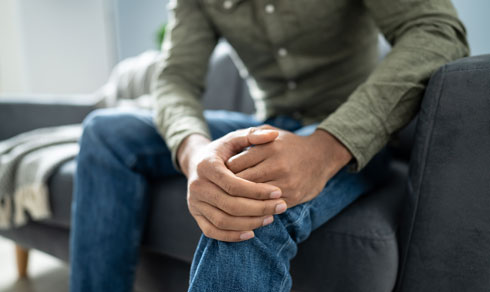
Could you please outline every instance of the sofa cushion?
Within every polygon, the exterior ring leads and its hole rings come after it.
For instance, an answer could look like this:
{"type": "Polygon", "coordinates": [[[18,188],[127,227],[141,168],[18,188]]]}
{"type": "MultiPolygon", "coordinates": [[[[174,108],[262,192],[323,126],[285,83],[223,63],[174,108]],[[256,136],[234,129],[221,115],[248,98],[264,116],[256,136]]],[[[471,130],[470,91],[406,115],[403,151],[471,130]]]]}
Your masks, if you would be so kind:
{"type": "Polygon", "coordinates": [[[399,251],[397,234],[400,211],[405,198],[405,188],[407,180],[408,168],[405,163],[395,162],[391,164],[393,175],[390,180],[382,187],[365,195],[350,206],[330,221],[311,234],[310,238],[300,245],[298,253],[291,266],[295,290],[304,291],[392,291],[396,281],[399,258],[399,251]]]}
{"type": "MultiPolygon", "coordinates": [[[[307,291],[315,290],[321,285],[332,288],[332,291],[391,291],[395,282],[398,264],[398,248],[396,234],[398,223],[398,212],[401,206],[407,178],[407,164],[394,161],[391,166],[393,175],[384,186],[363,196],[326,224],[314,232],[308,240],[301,245],[298,255],[291,264],[296,289],[307,291]]],[[[151,202],[143,242],[143,249],[167,255],[190,263],[196,245],[200,236],[200,230],[187,210],[185,177],[174,176],[151,182],[149,193],[151,202]]],[[[46,223],[69,228],[72,182],[76,165],[74,159],[62,165],[49,182],[51,201],[53,216],[46,223]]]]}

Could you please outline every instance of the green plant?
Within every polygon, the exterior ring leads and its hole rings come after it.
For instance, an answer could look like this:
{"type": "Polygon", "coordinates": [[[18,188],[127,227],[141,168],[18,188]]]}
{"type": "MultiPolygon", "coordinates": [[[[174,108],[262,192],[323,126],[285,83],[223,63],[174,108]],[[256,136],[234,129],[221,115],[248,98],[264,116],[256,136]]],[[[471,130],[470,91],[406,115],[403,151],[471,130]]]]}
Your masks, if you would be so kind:
{"type": "Polygon", "coordinates": [[[165,34],[166,30],[166,24],[162,24],[164,25],[161,25],[156,34],[156,37],[157,47],[160,48],[164,39],[165,34]]]}

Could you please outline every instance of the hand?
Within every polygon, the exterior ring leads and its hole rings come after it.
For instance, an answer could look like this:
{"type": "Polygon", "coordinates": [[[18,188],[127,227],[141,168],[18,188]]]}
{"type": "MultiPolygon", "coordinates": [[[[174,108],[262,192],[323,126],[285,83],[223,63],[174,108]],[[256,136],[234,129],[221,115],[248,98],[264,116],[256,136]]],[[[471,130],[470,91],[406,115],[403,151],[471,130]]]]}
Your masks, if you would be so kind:
{"type": "MultiPolygon", "coordinates": [[[[230,158],[226,163],[227,167],[240,178],[258,183],[265,183],[279,187],[282,192],[282,197],[286,202],[289,208],[313,199],[321,192],[328,180],[350,161],[352,157],[350,153],[337,139],[327,132],[322,130],[316,130],[311,136],[299,136],[287,131],[276,129],[281,134],[272,142],[252,147],[230,158]]],[[[260,128],[275,129],[269,125],[260,128]]]]}
{"type": "Polygon", "coordinates": [[[188,186],[187,201],[190,212],[205,235],[218,240],[231,242],[247,240],[254,236],[253,230],[273,222],[273,214],[283,213],[288,208],[283,200],[278,199],[281,195],[281,190],[273,185],[252,182],[238,177],[225,166],[225,161],[245,148],[253,145],[266,144],[277,138],[278,132],[274,130],[258,130],[254,128],[236,131],[212,142],[200,135],[191,135],[183,142],[178,151],[178,159],[181,167],[188,179],[188,186]]]}

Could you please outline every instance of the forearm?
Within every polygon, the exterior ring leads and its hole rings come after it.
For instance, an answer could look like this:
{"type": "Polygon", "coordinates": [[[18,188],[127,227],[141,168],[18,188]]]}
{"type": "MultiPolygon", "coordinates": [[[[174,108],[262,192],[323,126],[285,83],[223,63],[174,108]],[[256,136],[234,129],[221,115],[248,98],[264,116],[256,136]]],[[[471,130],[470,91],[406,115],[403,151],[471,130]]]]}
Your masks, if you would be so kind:
{"type": "Polygon", "coordinates": [[[360,170],[388,141],[391,135],[411,120],[416,113],[428,79],[435,70],[449,61],[466,56],[468,52],[464,27],[457,18],[456,14],[449,1],[442,1],[435,3],[431,1],[422,1],[364,0],[374,17],[379,27],[393,46],[392,51],[380,65],[373,72],[365,83],[361,85],[337,111],[320,124],[320,128],[330,132],[347,146],[353,155],[357,163],[356,170],[360,170]]]}
{"type": "Polygon", "coordinates": [[[154,118],[154,122],[159,132],[165,141],[171,153],[172,161],[177,170],[179,167],[179,163],[177,157],[177,150],[185,138],[193,134],[197,134],[206,137],[210,140],[210,135],[208,127],[203,115],[203,110],[199,99],[196,94],[187,91],[183,85],[175,86],[171,83],[167,81],[169,79],[163,79],[162,86],[155,89],[153,93],[157,96],[155,105],[156,109],[154,118]]]}
{"type": "Polygon", "coordinates": [[[185,138],[179,146],[177,152],[177,161],[184,175],[188,178],[194,164],[195,159],[193,159],[193,155],[197,154],[197,149],[206,145],[212,141],[206,137],[199,134],[191,134],[185,138]]]}
{"type": "Polygon", "coordinates": [[[326,182],[341,169],[352,159],[352,155],[346,147],[336,138],[331,134],[326,131],[318,129],[306,139],[309,141],[310,149],[307,150],[318,154],[318,159],[323,162],[318,170],[318,173],[322,173],[326,182]]]}
{"type": "Polygon", "coordinates": [[[189,0],[185,1],[173,1],[169,6],[169,21],[163,45],[162,57],[158,64],[154,81],[152,87],[152,92],[155,102],[155,125],[165,141],[172,155],[172,161],[178,170],[177,150],[184,139],[192,134],[198,134],[210,138],[209,130],[203,115],[203,109],[200,101],[204,88],[205,77],[210,56],[217,42],[218,37],[201,8],[198,0],[189,0]]]}

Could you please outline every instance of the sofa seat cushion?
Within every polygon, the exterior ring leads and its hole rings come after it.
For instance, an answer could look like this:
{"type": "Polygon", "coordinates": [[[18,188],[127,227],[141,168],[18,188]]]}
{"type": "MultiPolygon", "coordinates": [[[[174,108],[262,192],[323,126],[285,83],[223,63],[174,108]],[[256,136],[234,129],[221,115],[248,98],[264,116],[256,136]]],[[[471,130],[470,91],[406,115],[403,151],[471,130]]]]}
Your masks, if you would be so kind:
{"type": "MultiPolygon", "coordinates": [[[[333,289],[330,291],[391,291],[395,282],[398,264],[398,247],[396,233],[399,219],[398,214],[404,196],[407,177],[407,164],[394,161],[391,166],[393,175],[385,185],[363,196],[326,224],[314,232],[307,241],[301,244],[297,257],[293,260],[291,271],[295,280],[296,289],[310,291],[317,289],[319,284],[333,289]]],[[[192,259],[194,250],[201,234],[199,228],[187,210],[186,195],[186,179],[181,176],[174,176],[149,183],[150,204],[143,242],[143,249],[166,255],[189,263],[192,259]]],[[[69,228],[70,218],[73,177],[76,167],[74,159],[62,165],[49,181],[51,204],[53,215],[46,223],[69,228]]]]}
{"type": "Polygon", "coordinates": [[[43,221],[43,223],[54,225],[60,227],[69,228],[71,219],[71,204],[72,198],[73,180],[76,169],[76,162],[74,158],[60,165],[50,178],[48,181],[48,185],[51,211],[52,213],[51,217],[43,221]]]}

